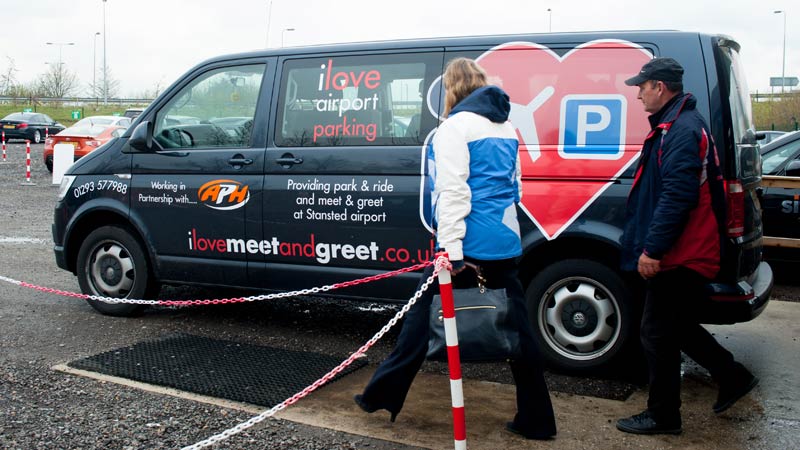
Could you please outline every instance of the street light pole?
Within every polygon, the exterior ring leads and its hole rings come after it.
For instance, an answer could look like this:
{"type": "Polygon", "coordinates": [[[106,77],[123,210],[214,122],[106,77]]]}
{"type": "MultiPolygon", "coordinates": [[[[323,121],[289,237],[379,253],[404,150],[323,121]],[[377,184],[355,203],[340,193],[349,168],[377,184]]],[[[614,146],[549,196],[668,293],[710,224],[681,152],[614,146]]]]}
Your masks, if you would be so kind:
{"type": "Polygon", "coordinates": [[[549,8],[547,9],[548,15],[548,32],[552,32],[552,12],[551,8],[549,8]]]}
{"type": "Polygon", "coordinates": [[[270,0],[268,6],[268,19],[266,31],[266,48],[269,48],[269,39],[271,19],[273,1],[271,0],[270,0]]]}
{"type": "Polygon", "coordinates": [[[75,45],[74,42],[58,43],[60,42],[46,42],[46,45],[55,45],[59,47],[59,69],[60,69],[62,62],[62,50],[63,46],[68,45],[70,46],[75,45]]]}
{"type": "Polygon", "coordinates": [[[781,93],[784,94],[785,85],[786,81],[785,76],[786,49],[786,10],[776,10],[773,14],[783,14],[784,23],[783,26],[783,49],[782,68],[781,79],[782,77],[781,86],[781,93]]]}
{"type": "Polygon", "coordinates": [[[96,86],[96,39],[100,32],[96,32],[93,36],[93,76],[92,91],[92,95],[97,99],[96,86]]]}
{"type": "Polygon", "coordinates": [[[281,47],[284,47],[284,40],[285,32],[288,31],[295,31],[295,29],[293,28],[285,28],[282,30],[281,39],[281,47]]]}
{"type": "Polygon", "coordinates": [[[104,95],[104,105],[107,105],[108,99],[108,88],[107,71],[106,48],[106,35],[107,37],[106,28],[106,0],[102,0],[103,4],[103,33],[102,31],[103,39],[103,83],[104,87],[103,91],[104,95]]]}

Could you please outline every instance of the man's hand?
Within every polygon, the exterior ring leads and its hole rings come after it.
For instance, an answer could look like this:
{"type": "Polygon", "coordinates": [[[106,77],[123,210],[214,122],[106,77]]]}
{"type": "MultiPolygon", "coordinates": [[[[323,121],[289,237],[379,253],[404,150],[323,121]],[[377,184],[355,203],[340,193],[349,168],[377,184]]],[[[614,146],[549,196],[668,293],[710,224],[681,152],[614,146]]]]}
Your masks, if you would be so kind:
{"type": "Polygon", "coordinates": [[[463,260],[459,260],[455,261],[451,261],[451,265],[452,267],[450,271],[451,275],[455,276],[456,275],[461,272],[466,268],[466,266],[463,260]]]}
{"type": "Polygon", "coordinates": [[[643,278],[648,279],[654,277],[660,270],[660,260],[653,259],[644,253],[643,252],[638,261],[638,271],[643,278]]]}

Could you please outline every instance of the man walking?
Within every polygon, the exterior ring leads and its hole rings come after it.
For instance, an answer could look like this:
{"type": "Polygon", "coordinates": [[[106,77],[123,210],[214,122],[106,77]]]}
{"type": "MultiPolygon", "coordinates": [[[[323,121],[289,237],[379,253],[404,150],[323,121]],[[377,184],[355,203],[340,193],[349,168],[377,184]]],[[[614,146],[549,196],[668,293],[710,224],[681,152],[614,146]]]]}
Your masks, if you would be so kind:
{"type": "Polygon", "coordinates": [[[705,286],[719,272],[721,243],[720,224],[724,223],[725,214],[722,178],[714,145],[707,125],[695,108],[697,99],[682,90],[683,68],[673,58],[656,58],[644,65],[639,73],[625,82],[628,86],[639,86],[639,97],[648,113],[651,130],[645,140],[628,202],[623,240],[622,270],[636,271],[646,280],[647,286],[641,328],[641,339],[649,370],[649,397],[645,412],[617,421],[617,429],[637,434],[678,434],[682,431],[680,411],[681,350],[707,370],[719,386],[719,395],[712,409],[717,413],[724,411],[755,387],[759,381],[703,328],[695,314],[705,286]]]}

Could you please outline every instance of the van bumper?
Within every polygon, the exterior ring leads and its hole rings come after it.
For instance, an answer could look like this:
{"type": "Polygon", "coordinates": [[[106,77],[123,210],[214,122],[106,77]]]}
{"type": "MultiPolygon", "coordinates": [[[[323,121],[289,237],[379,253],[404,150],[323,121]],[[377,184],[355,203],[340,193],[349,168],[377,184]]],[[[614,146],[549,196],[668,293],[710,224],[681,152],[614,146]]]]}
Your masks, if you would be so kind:
{"type": "Polygon", "coordinates": [[[56,245],[55,247],[54,245],[55,260],[58,267],[64,270],[69,270],[66,260],[66,255],[63,247],[56,245]]]}
{"type": "Polygon", "coordinates": [[[750,321],[760,315],[766,307],[774,284],[773,272],[768,263],[761,261],[750,282],[742,281],[734,285],[713,283],[709,285],[710,289],[709,301],[702,313],[703,323],[712,324],[730,324],[750,321]]]}
{"type": "MultiPolygon", "coordinates": [[[[66,253],[63,245],[56,244],[53,249],[55,256],[55,260],[58,267],[64,270],[69,270],[67,262],[66,253]]],[[[56,232],[57,228],[55,222],[51,226],[51,230],[54,242],[60,242],[58,233],[56,232]]]]}

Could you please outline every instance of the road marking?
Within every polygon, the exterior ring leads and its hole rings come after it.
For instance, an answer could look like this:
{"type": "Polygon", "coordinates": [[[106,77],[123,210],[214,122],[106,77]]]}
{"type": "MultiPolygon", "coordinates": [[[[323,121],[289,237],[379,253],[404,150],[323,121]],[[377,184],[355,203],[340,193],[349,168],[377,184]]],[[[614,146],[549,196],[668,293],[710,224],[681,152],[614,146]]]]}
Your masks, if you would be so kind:
{"type": "Polygon", "coordinates": [[[0,236],[0,243],[25,244],[46,244],[51,243],[47,240],[35,238],[21,237],[6,237],[0,236]]]}

